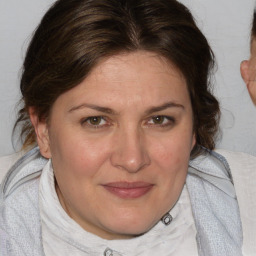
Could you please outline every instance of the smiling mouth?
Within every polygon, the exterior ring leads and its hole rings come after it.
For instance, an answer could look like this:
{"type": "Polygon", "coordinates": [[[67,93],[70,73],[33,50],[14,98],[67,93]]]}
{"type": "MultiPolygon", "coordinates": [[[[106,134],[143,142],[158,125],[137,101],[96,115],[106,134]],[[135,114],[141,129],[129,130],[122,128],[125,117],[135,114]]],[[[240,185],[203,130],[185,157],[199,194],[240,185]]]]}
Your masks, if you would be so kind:
{"type": "Polygon", "coordinates": [[[153,187],[154,185],[149,183],[141,182],[131,182],[133,183],[127,182],[114,182],[112,183],[104,184],[103,187],[109,192],[120,198],[125,199],[134,199],[139,198],[143,196],[149,192],[153,187]]]}

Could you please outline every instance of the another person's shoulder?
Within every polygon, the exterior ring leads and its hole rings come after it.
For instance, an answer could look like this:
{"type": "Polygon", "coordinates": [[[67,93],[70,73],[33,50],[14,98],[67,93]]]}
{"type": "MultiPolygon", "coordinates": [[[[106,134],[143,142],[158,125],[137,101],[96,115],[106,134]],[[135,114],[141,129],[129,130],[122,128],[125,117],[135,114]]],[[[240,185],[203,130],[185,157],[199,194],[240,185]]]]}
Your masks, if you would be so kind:
{"type": "MultiPolygon", "coordinates": [[[[215,151],[223,156],[224,156],[228,163],[230,168],[233,180],[234,185],[237,193],[238,201],[240,200],[239,205],[244,204],[248,204],[248,203],[256,193],[256,156],[255,156],[241,152],[235,152],[219,149],[215,151]]],[[[255,212],[256,210],[256,203],[255,205],[255,212]]]]}
{"type": "Polygon", "coordinates": [[[219,149],[215,151],[225,157],[230,167],[231,172],[239,206],[243,229],[243,255],[256,255],[256,244],[254,240],[256,236],[256,218],[255,220],[256,212],[256,204],[255,200],[256,190],[256,156],[255,156],[240,152],[235,152],[219,149]]]}
{"type": "Polygon", "coordinates": [[[248,173],[249,173],[252,171],[253,176],[255,174],[256,176],[256,156],[251,155],[246,153],[241,152],[237,152],[221,149],[216,149],[215,151],[225,157],[229,164],[232,174],[232,175],[241,174],[245,172],[248,173]],[[234,172],[239,172],[237,173],[234,172]]]}

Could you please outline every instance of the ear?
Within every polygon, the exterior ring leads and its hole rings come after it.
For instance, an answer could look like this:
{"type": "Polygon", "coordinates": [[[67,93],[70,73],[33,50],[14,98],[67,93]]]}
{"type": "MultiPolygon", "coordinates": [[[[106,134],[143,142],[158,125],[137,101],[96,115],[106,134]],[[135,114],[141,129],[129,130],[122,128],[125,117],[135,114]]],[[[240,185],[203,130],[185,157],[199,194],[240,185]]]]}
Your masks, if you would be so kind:
{"type": "Polygon", "coordinates": [[[249,82],[247,88],[248,86],[248,90],[251,98],[255,106],[256,104],[256,82],[249,82]]]}
{"type": "Polygon", "coordinates": [[[256,105],[256,81],[250,81],[250,79],[249,68],[250,64],[248,60],[246,60],[241,62],[240,69],[241,75],[246,85],[251,98],[254,104],[256,105]]]}
{"type": "Polygon", "coordinates": [[[240,72],[243,79],[246,85],[249,83],[249,61],[247,60],[245,60],[241,62],[240,67],[240,72]]]}
{"type": "Polygon", "coordinates": [[[41,154],[46,158],[51,158],[51,154],[49,140],[48,128],[46,120],[40,121],[36,112],[34,108],[33,107],[29,107],[29,113],[30,119],[35,131],[37,137],[37,141],[40,151],[41,154]]]}

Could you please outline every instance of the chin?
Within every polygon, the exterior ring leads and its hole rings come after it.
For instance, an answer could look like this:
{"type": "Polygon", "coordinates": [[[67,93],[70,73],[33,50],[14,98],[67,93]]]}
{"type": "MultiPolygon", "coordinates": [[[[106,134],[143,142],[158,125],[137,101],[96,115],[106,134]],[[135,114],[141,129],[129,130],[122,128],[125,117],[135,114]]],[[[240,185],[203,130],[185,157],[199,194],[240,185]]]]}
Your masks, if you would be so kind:
{"type": "MultiPolygon", "coordinates": [[[[158,219],[157,221],[151,220],[146,221],[143,217],[143,219],[139,219],[133,218],[134,219],[126,220],[123,219],[119,220],[114,219],[114,225],[105,225],[109,228],[106,229],[115,237],[123,239],[128,238],[139,236],[145,233],[151,229],[152,227],[158,223],[158,219]]],[[[117,238],[113,238],[111,239],[115,239],[117,238]]]]}

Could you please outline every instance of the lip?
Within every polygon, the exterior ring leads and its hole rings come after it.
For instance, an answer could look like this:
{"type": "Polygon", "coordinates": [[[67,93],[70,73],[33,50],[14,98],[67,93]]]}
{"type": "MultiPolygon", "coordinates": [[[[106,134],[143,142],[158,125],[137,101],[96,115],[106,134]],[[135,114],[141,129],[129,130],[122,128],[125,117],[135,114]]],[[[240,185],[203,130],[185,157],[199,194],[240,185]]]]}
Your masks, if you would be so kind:
{"type": "Polygon", "coordinates": [[[120,198],[125,199],[134,199],[139,198],[143,196],[149,192],[153,187],[154,185],[149,183],[141,182],[113,182],[105,184],[102,186],[109,192],[120,198]]]}

